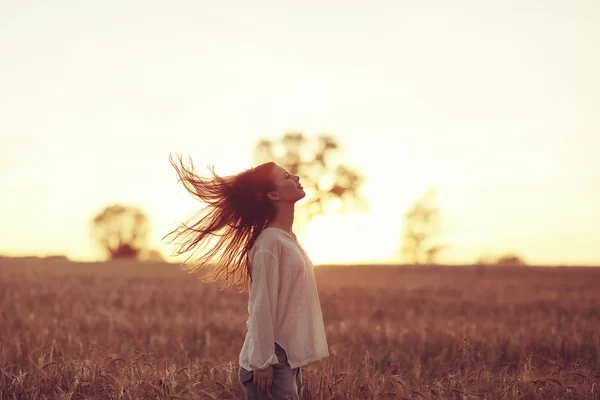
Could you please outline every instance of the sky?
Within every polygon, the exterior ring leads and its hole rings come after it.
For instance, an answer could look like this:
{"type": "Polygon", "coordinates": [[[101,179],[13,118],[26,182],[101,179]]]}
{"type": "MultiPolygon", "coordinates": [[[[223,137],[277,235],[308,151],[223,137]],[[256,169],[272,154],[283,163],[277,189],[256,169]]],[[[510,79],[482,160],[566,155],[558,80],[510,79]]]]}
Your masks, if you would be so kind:
{"type": "Polygon", "coordinates": [[[436,187],[443,220],[441,241],[448,246],[439,261],[452,264],[471,263],[483,255],[518,254],[533,265],[600,265],[600,112],[600,1],[314,1],[294,2],[268,1],[54,1],[0,1],[0,255],[66,255],[73,260],[94,260],[102,256],[90,236],[89,220],[106,205],[115,202],[139,206],[151,217],[151,245],[167,255],[174,250],[160,239],[200,206],[181,186],[168,160],[169,152],[191,156],[201,175],[209,164],[224,175],[252,167],[252,149],[260,138],[275,139],[292,130],[308,135],[334,134],[343,147],[348,163],[363,171],[368,180],[362,190],[370,205],[368,212],[318,217],[306,230],[303,245],[315,263],[397,262],[404,210],[429,187],[436,187]]]}

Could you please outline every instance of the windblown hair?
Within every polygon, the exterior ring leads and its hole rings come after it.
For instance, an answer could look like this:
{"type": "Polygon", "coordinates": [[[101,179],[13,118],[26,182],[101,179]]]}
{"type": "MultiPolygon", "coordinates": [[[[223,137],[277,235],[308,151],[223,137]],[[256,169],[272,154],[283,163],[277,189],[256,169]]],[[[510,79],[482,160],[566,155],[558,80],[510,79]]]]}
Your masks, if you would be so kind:
{"type": "Polygon", "coordinates": [[[193,273],[204,267],[209,267],[211,273],[203,275],[203,280],[212,281],[221,280],[221,288],[230,287],[237,287],[242,291],[246,288],[251,275],[248,257],[248,253],[254,244],[258,236],[275,216],[276,211],[274,205],[265,195],[274,188],[272,173],[276,164],[272,162],[265,163],[236,175],[220,176],[215,173],[214,168],[209,167],[212,177],[204,179],[195,173],[192,159],[187,167],[179,154],[176,159],[171,154],[169,160],[177,172],[180,181],[191,195],[207,205],[163,238],[169,238],[169,243],[177,242],[178,246],[176,254],[191,253],[184,263],[190,265],[186,269],[193,273]],[[187,262],[193,258],[191,265],[187,262]]]}

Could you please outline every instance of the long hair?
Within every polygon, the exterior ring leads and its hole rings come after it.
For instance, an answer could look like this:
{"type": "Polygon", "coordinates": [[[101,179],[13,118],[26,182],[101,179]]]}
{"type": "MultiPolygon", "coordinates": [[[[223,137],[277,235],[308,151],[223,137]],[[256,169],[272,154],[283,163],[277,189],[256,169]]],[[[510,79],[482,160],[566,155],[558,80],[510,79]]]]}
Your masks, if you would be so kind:
{"type": "Polygon", "coordinates": [[[215,281],[221,279],[221,288],[237,286],[242,292],[246,287],[251,274],[248,258],[248,253],[254,244],[258,236],[275,216],[276,212],[274,205],[265,195],[274,188],[272,173],[276,164],[272,162],[265,163],[236,175],[220,176],[215,173],[214,168],[209,167],[212,177],[204,179],[195,173],[192,159],[186,167],[181,155],[177,155],[177,160],[171,154],[168,159],[177,172],[180,181],[192,196],[207,205],[163,238],[169,238],[169,243],[177,242],[179,246],[175,253],[179,255],[191,252],[184,264],[194,257],[194,261],[186,269],[192,273],[212,264],[210,269],[212,273],[203,275],[203,281],[215,281]]]}

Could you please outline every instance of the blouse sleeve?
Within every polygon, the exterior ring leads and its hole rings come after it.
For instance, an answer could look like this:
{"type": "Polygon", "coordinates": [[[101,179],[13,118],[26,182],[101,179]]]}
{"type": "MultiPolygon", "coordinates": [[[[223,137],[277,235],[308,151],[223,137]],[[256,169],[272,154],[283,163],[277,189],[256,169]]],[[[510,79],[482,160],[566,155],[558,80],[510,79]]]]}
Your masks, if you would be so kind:
{"type": "Polygon", "coordinates": [[[274,333],[276,316],[279,278],[279,264],[277,255],[265,250],[259,250],[253,256],[251,266],[252,286],[249,295],[249,318],[250,322],[249,329],[252,340],[249,350],[249,366],[254,370],[260,370],[278,362],[275,350],[274,333]]]}

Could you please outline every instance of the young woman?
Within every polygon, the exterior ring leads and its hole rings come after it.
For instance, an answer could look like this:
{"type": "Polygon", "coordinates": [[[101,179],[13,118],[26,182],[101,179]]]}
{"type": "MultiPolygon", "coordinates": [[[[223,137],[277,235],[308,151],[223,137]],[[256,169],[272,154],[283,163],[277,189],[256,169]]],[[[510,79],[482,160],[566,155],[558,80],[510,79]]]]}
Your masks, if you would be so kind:
{"type": "Polygon", "coordinates": [[[220,177],[212,170],[212,177],[204,179],[196,174],[192,164],[185,166],[181,157],[176,160],[171,157],[170,161],[188,192],[208,206],[168,235],[184,241],[176,252],[199,254],[192,270],[198,270],[210,262],[213,266],[208,280],[222,280],[222,287],[235,286],[249,291],[247,331],[239,357],[239,378],[244,387],[248,399],[299,399],[302,386],[301,367],[329,355],[321,309],[315,280],[313,264],[292,231],[295,203],[306,195],[297,177],[271,161],[235,175],[220,177]]]}

